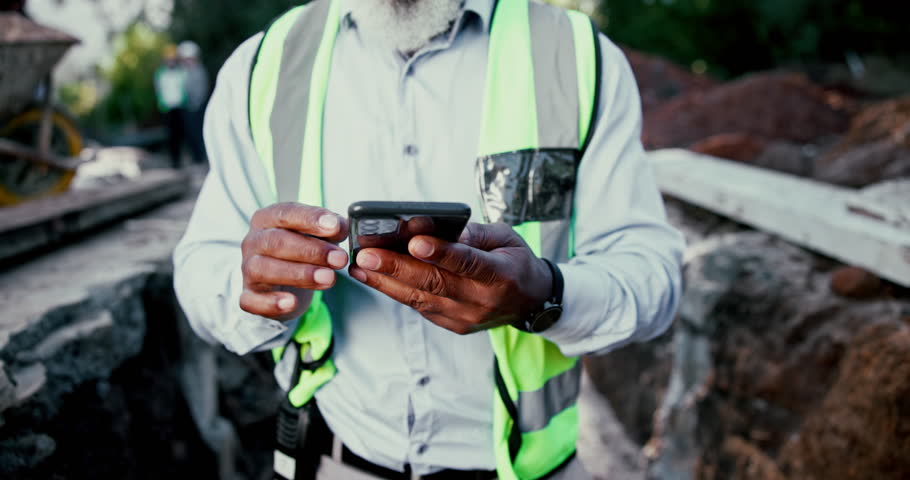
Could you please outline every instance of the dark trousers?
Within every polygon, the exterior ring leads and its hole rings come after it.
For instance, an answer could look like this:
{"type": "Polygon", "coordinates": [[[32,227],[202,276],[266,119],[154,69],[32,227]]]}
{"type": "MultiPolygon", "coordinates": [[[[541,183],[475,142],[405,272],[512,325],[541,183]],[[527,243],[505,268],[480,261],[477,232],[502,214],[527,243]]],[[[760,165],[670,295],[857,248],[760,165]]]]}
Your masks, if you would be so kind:
{"type": "Polygon", "coordinates": [[[168,131],[168,144],[172,167],[176,169],[181,167],[181,157],[182,145],[184,141],[185,129],[185,111],[182,109],[172,109],[166,113],[166,120],[168,131]]]}
{"type": "Polygon", "coordinates": [[[184,123],[185,135],[195,164],[206,164],[207,158],[203,136],[204,108],[197,110],[183,110],[184,114],[184,123]]]}

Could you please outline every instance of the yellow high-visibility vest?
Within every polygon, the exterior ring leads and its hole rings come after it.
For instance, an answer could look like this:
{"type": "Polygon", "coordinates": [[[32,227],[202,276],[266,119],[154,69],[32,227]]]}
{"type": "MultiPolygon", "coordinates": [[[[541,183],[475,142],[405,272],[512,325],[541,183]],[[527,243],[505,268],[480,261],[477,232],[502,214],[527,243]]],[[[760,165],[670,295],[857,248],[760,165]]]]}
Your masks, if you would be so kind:
{"type": "MultiPolygon", "coordinates": [[[[504,221],[513,225],[537,255],[561,262],[574,255],[572,199],[578,163],[593,131],[599,90],[600,56],[597,30],[586,15],[524,0],[498,0],[490,30],[487,77],[477,164],[480,201],[487,221],[504,221]],[[504,191],[499,183],[488,180],[507,175],[523,188],[504,191]]],[[[323,117],[333,46],[342,19],[339,0],[317,0],[283,14],[266,30],[254,62],[249,93],[250,125],[255,146],[274,188],[275,201],[295,201],[323,207],[322,166],[323,117]],[[300,138],[302,142],[287,142],[287,138],[300,138]]],[[[541,337],[507,326],[488,331],[495,357],[494,374],[496,383],[492,434],[499,479],[540,479],[574,456],[578,429],[577,399],[581,365],[577,358],[564,357],[555,345],[541,337]]],[[[305,366],[287,398],[298,408],[309,402],[320,387],[331,380],[337,371],[331,359],[332,318],[320,292],[314,292],[311,306],[300,321],[291,346],[305,366]]],[[[285,352],[284,348],[273,351],[277,362],[285,352]]]]}

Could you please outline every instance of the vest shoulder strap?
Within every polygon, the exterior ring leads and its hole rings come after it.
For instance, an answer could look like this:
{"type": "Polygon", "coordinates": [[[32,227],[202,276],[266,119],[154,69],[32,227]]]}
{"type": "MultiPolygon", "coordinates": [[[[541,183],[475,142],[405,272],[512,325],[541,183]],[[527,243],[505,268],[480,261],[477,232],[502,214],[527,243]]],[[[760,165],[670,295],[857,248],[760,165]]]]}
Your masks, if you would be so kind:
{"type": "Polygon", "coordinates": [[[537,107],[539,148],[574,148],[584,152],[589,144],[597,122],[602,63],[600,50],[599,31],[588,16],[578,11],[567,10],[547,4],[530,1],[529,14],[537,107]]]}
{"type": "Polygon", "coordinates": [[[251,68],[248,107],[253,141],[274,188],[276,201],[299,201],[312,205],[323,205],[321,178],[321,119],[332,49],[339,22],[337,17],[340,4],[338,0],[314,0],[302,6],[293,8],[278,18],[265,30],[251,68]],[[310,183],[302,184],[301,171],[306,171],[310,183]],[[273,142],[274,138],[300,140],[273,142]]]}
{"type": "MultiPolygon", "coordinates": [[[[298,6],[289,8],[279,15],[272,19],[264,29],[260,32],[261,36],[256,50],[251,62],[249,76],[249,84],[247,104],[249,127],[252,131],[254,128],[254,119],[253,112],[255,109],[253,92],[259,90],[255,84],[261,80],[255,75],[260,63],[260,57],[263,52],[263,48],[266,43],[266,39],[272,37],[271,33],[276,24],[283,20],[287,21],[290,16],[295,16],[295,11],[303,8],[298,6]]],[[[263,65],[262,68],[273,68],[272,65],[263,65]]]]}

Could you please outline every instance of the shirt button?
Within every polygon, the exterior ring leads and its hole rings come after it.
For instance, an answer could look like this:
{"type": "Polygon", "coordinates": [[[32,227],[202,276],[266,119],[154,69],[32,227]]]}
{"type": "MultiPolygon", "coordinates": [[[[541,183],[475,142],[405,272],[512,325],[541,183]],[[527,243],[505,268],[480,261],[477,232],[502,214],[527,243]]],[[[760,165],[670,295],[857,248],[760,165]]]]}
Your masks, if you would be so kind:
{"type": "Polygon", "coordinates": [[[409,144],[404,147],[404,153],[409,156],[413,156],[417,155],[418,151],[417,145],[409,144]]]}
{"type": "Polygon", "coordinates": [[[418,447],[417,452],[418,455],[423,455],[426,451],[428,449],[428,445],[424,444],[422,444],[418,447]]]}
{"type": "Polygon", "coordinates": [[[418,385],[422,387],[424,387],[430,382],[430,378],[429,376],[425,376],[421,378],[420,378],[418,382],[418,385]]]}

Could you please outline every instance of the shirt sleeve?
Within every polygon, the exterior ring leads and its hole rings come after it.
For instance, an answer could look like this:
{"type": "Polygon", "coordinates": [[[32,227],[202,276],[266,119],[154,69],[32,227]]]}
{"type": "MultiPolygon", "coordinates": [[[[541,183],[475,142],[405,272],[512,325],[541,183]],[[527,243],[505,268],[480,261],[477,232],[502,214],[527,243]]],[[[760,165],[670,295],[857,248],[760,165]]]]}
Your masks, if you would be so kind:
{"type": "Polygon", "coordinates": [[[248,119],[247,96],[251,64],[262,34],[243,43],[227,61],[219,74],[214,92],[205,116],[204,135],[211,168],[203,184],[186,232],[172,256],[175,270],[174,283],[178,299],[193,330],[207,342],[224,344],[226,348],[238,354],[267,349],[282,344],[292,333],[288,325],[278,321],[250,314],[240,309],[239,298],[242,292],[241,243],[249,229],[250,220],[255,211],[274,202],[274,196],[265,170],[261,164],[251,138],[248,119]]]}
{"type": "Polygon", "coordinates": [[[673,318],[681,292],[681,266],[684,243],[682,235],[668,224],[662,200],[640,139],[642,118],[639,94],[631,69],[623,53],[605,37],[600,36],[603,67],[598,118],[592,140],[579,166],[575,205],[575,258],[560,266],[565,278],[562,319],[541,335],[557,344],[566,356],[606,352],[628,343],[652,339],[666,330],[673,318]]]}

